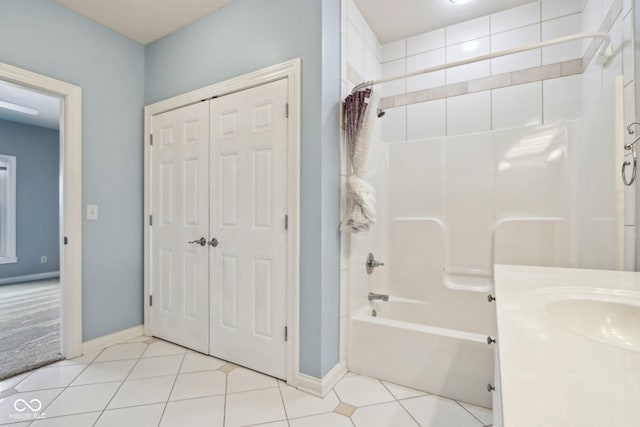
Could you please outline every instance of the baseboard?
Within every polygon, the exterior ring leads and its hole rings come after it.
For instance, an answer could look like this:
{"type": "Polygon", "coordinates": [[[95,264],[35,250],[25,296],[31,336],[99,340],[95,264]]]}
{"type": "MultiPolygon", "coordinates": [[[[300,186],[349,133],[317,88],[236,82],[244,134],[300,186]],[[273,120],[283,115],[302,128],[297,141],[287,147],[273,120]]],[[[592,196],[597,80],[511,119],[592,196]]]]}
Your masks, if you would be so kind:
{"type": "Polygon", "coordinates": [[[101,350],[109,346],[117,344],[143,335],[143,324],[130,328],[109,334],[98,338],[87,341],[82,344],[82,354],[88,354],[101,350]]]}
{"type": "Polygon", "coordinates": [[[53,271],[55,272],[50,272],[35,274],[19,276],[12,277],[0,279],[0,285],[19,283],[57,278],[61,276],[59,271],[53,271]]]}
{"type": "Polygon", "coordinates": [[[303,391],[319,397],[324,397],[347,372],[346,361],[343,361],[338,364],[321,379],[320,379],[299,373],[297,380],[297,388],[303,391]]]}

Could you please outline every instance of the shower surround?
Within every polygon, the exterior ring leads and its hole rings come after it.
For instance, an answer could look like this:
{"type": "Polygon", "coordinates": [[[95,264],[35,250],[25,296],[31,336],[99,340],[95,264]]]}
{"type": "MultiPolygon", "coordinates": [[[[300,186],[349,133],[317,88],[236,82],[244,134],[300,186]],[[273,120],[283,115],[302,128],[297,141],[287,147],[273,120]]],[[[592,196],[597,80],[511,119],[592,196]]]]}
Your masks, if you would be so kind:
{"type": "MultiPolygon", "coordinates": [[[[625,136],[622,130],[635,116],[632,15],[629,1],[588,0],[536,1],[506,11],[381,46],[352,0],[343,1],[342,48],[342,89],[344,97],[358,83],[586,31],[607,31],[613,40],[613,56],[603,65],[588,41],[550,47],[401,80],[374,87],[387,114],[377,120],[366,175],[377,191],[377,222],[368,233],[342,235],[341,357],[350,370],[486,407],[493,405],[486,385],[493,382],[494,345],[487,345],[487,336],[495,335],[495,306],[486,299],[493,289],[493,267],[495,263],[610,269],[634,269],[635,188],[623,189],[619,176],[625,136]],[[386,265],[367,276],[365,264],[369,251],[386,265]],[[390,295],[389,302],[368,302],[368,292],[390,295]]],[[[343,216],[347,208],[344,184],[349,173],[343,141],[343,216]]]]}

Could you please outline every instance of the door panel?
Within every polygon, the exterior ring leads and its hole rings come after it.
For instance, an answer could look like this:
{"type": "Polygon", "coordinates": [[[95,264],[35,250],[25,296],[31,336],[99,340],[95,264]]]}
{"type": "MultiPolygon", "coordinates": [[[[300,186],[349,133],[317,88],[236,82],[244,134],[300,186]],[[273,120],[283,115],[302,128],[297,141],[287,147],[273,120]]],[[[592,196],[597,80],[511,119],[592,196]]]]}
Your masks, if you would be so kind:
{"type": "Polygon", "coordinates": [[[152,148],[152,255],[153,335],[207,353],[209,346],[209,270],[208,247],[187,243],[202,237],[209,237],[209,102],[203,102],[152,117],[154,144],[152,148]]]}
{"type": "Polygon", "coordinates": [[[287,233],[284,220],[287,206],[287,121],[285,114],[287,95],[287,80],[282,80],[211,100],[211,236],[219,240],[219,246],[210,249],[211,267],[211,355],[281,378],[286,378],[286,347],[284,331],[286,324],[286,309],[287,233]]]}

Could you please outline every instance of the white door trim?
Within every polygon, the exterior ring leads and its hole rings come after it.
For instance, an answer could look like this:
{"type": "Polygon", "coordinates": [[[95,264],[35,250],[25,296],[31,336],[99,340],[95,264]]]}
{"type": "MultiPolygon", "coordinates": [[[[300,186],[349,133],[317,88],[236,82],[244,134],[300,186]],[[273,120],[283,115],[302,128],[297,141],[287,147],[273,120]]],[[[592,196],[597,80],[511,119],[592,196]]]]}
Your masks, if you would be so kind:
{"type": "Polygon", "coordinates": [[[288,329],[287,356],[287,382],[293,386],[297,385],[299,366],[299,228],[300,169],[301,71],[301,60],[298,58],[180,95],[146,106],[144,113],[144,195],[144,315],[145,335],[152,335],[151,312],[149,305],[149,297],[151,293],[151,231],[149,221],[151,214],[151,162],[150,136],[152,128],[152,116],[164,112],[215,97],[235,92],[282,79],[288,79],[289,112],[288,129],[288,186],[289,190],[287,198],[289,221],[287,264],[287,321],[288,329]]]}
{"type": "Polygon", "coordinates": [[[74,85],[0,62],[0,79],[60,96],[62,100],[60,124],[60,168],[61,172],[60,193],[60,272],[62,287],[62,328],[63,356],[69,359],[82,355],[82,173],[82,128],[81,124],[82,112],[81,107],[82,91],[79,86],[74,85]],[[68,240],[68,244],[64,244],[65,236],[68,240]]]}

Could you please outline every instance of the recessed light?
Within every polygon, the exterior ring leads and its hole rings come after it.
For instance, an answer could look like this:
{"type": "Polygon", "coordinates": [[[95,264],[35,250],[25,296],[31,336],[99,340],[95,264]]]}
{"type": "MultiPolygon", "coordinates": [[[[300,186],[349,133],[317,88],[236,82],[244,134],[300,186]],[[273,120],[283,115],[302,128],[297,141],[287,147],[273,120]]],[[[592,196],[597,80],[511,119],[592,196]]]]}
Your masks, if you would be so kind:
{"type": "Polygon", "coordinates": [[[38,110],[20,105],[11,103],[10,102],[0,101],[0,108],[2,108],[30,115],[38,115],[38,110]]]}
{"type": "Polygon", "coordinates": [[[472,0],[448,0],[452,3],[457,5],[461,5],[469,3],[472,0]]]}

